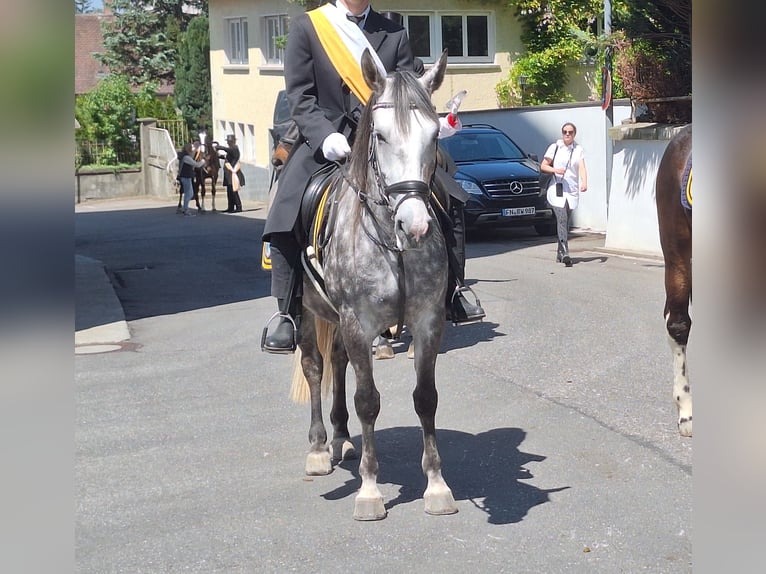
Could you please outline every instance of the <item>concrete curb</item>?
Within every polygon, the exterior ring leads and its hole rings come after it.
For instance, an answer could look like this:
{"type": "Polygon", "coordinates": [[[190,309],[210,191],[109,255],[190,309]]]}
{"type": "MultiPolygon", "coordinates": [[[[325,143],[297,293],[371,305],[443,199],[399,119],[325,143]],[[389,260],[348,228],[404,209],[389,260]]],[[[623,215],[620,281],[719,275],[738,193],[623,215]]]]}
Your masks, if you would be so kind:
{"type": "MultiPolygon", "coordinates": [[[[130,334],[122,306],[115,292],[102,261],[75,254],[75,353],[78,347],[115,344],[129,340],[130,334]]],[[[93,352],[83,348],[81,352],[93,352]]]]}

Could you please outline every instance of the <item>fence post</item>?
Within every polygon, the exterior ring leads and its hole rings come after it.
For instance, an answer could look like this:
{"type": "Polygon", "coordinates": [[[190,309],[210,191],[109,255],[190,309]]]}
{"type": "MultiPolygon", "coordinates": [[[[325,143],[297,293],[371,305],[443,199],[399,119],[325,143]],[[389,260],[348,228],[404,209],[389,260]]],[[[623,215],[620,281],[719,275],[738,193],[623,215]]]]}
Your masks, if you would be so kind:
{"type": "Polygon", "coordinates": [[[149,127],[155,127],[157,123],[156,118],[140,118],[136,120],[140,125],[140,143],[141,161],[142,183],[143,191],[144,195],[151,195],[152,188],[147,161],[151,153],[149,131],[149,127]]]}

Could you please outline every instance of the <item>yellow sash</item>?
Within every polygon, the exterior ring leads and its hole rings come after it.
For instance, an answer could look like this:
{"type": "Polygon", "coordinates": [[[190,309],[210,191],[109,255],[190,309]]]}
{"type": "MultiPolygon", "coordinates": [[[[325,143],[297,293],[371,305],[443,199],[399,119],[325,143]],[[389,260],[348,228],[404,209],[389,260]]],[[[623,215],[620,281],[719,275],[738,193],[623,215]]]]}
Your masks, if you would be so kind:
{"type": "MultiPolygon", "coordinates": [[[[352,40],[345,35],[341,36],[325,10],[335,10],[336,8],[328,3],[307,13],[317,33],[319,40],[335,69],[357,98],[365,105],[372,93],[363,77],[360,62],[361,54],[365,46],[354,45],[352,40]]],[[[367,41],[367,46],[375,53],[367,41]]]]}

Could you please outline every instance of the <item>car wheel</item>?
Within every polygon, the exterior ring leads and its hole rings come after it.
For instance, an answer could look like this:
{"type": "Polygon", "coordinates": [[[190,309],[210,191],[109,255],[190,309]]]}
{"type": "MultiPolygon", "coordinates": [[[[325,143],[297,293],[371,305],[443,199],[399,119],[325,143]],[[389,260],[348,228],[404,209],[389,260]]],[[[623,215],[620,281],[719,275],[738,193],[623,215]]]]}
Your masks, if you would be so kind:
{"type": "Polygon", "coordinates": [[[546,224],[535,224],[534,226],[537,233],[542,236],[549,236],[556,235],[557,231],[556,223],[548,223],[546,224]]]}

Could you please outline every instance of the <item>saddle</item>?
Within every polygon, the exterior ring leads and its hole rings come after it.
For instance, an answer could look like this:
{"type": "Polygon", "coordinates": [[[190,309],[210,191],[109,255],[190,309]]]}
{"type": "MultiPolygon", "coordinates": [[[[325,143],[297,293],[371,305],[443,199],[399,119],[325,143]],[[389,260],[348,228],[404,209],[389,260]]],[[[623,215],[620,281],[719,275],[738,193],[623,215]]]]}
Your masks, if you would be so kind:
{"type": "MultiPolygon", "coordinates": [[[[303,193],[298,221],[299,225],[299,234],[302,239],[303,247],[301,254],[302,265],[308,277],[315,286],[322,297],[329,303],[324,287],[324,279],[321,265],[324,248],[329,240],[328,230],[330,226],[331,212],[332,199],[337,189],[337,183],[342,176],[337,165],[333,163],[328,163],[315,172],[309,180],[303,193]]],[[[267,271],[271,269],[270,247],[269,243],[263,243],[261,267],[267,271]]]]}
{"type": "Polygon", "coordinates": [[[322,266],[323,250],[330,238],[328,231],[331,227],[330,222],[335,212],[332,208],[334,196],[338,188],[337,184],[342,175],[336,163],[329,163],[318,170],[312,175],[303,194],[299,219],[301,227],[299,235],[303,238],[304,248],[301,253],[301,262],[307,277],[313,284],[320,295],[334,310],[334,306],[326,295],[322,266]]]}
{"type": "Polygon", "coordinates": [[[681,199],[681,203],[686,210],[691,211],[692,209],[692,157],[690,153],[681,180],[681,187],[680,191],[681,199]]]}

